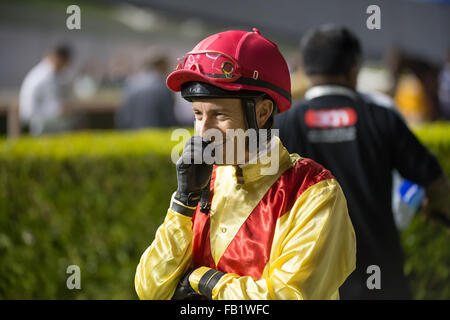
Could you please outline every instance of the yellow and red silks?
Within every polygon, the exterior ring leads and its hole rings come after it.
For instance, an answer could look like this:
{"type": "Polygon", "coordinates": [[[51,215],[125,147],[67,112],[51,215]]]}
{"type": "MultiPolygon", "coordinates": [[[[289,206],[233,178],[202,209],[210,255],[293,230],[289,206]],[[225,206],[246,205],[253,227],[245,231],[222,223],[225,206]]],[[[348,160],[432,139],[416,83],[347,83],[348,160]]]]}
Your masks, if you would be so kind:
{"type": "Polygon", "coordinates": [[[339,299],[338,288],[355,268],[356,252],[355,234],[348,214],[345,198],[339,185],[330,172],[311,160],[288,154],[285,148],[279,142],[280,162],[278,173],[270,176],[258,174],[263,166],[260,162],[243,166],[244,184],[237,184],[235,166],[215,167],[211,182],[211,210],[207,215],[197,209],[192,219],[169,209],[164,223],[158,230],[153,242],[143,255],[137,269],[135,283],[139,297],[145,299],[170,299],[181,276],[190,268],[196,268],[189,278],[192,287],[200,293],[199,280],[206,274],[219,275],[210,291],[211,299],[339,299]]]}

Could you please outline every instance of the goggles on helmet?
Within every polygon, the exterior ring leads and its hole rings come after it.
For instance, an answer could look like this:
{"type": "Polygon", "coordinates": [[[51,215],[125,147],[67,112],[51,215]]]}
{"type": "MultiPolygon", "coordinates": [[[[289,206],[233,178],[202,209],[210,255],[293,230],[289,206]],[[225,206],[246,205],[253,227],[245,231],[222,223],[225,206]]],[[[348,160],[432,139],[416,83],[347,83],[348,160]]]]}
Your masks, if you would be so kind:
{"type": "Polygon", "coordinates": [[[187,53],[184,57],[179,60],[176,70],[188,70],[198,72],[205,76],[215,79],[221,79],[219,81],[232,82],[241,77],[240,71],[241,71],[239,64],[235,59],[228,55],[217,51],[204,50],[202,51],[196,51],[187,53]]]}

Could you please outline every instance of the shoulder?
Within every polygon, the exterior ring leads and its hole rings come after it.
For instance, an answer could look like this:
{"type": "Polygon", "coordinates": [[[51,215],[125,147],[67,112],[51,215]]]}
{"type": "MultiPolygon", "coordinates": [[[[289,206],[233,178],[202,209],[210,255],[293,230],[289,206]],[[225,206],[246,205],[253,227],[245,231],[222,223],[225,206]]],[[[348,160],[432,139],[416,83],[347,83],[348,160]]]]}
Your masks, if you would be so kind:
{"type": "Polygon", "coordinates": [[[292,164],[292,166],[281,175],[278,182],[286,186],[286,190],[292,203],[306,191],[311,187],[325,180],[331,180],[335,181],[335,179],[331,172],[313,160],[308,158],[302,158],[296,153],[290,155],[292,164]]]}
{"type": "Polygon", "coordinates": [[[53,73],[52,73],[50,68],[43,63],[41,62],[30,70],[25,77],[23,82],[23,86],[28,87],[36,87],[48,82],[53,79],[53,73]]]}
{"type": "Polygon", "coordinates": [[[384,131],[387,130],[392,134],[393,133],[395,134],[402,131],[407,127],[406,122],[403,116],[399,111],[395,103],[392,98],[386,95],[381,93],[367,92],[359,92],[361,99],[363,100],[368,111],[365,111],[365,113],[369,112],[370,116],[369,118],[371,122],[373,122],[378,125],[379,128],[384,128],[384,131]]]}
{"type": "Polygon", "coordinates": [[[403,117],[399,111],[393,99],[389,96],[385,94],[378,92],[359,92],[362,99],[366,104],[372,107],[377,111],[389,114],[398,117],[403,120],[403,117]]]}
{"type": "Polygon", "coordinates": [[[299,133],[301,129],[303,121],[302,121],[306,106],[305,101],[300,101],[295,104],[288,110],[275,116],[275,128],[280,129],[280,137],[283,137],[283,142],[288,143],[294,141],[286,141],[284,140],[294,139],[299,133]]]}
{"type": "Polygon", "coordinates": [[[301,100],[303,101],[298,101],[292,104],[292,107],[288,110],[276,115],[277,118],[285,118],[290,117],[294,114],[297,114],[303,112],[307,106],[307,100],[301,100]]]}
{"type": "Polygon", "coordinates": [[[303,158],[298,155],[294,153],[295,154],[291,154],[291,160],[293,163],[290,174],[294,180],[301,179],[303,187],[307,187],[323,180],[330,179],[334,179],[334,177],[330,171],[318,163],[311,159],[307,158],[303,158]]]}
{"type": "Polygon", "coordinates": [[[377,106],[382,107],[389,109],[396,109],[395,103],[394,102],[392,98],[385,94],[378,92],[359,92],[363,100],[367,103],[369,103],[377,106]]]}
{"type": "MultiPolygon", "coordinates": [[[[283,203],[281,206],[281,216],[287,215],[287,221],[292,221],[295,225],[300,221],[312,216],[321,208],[326,208],[323,206],[334,206],[339,204],[340,208],[347,208],[342,204],[345,204],[345,197],[341,187],[330,171],[311,159],[302,158],[294,153],[290,156],[296,158],[294,165],[282,175],[278,181],[278,194],[283,203]]],[[[343,215],[347,210],[340,210],[343,215]]],[[[341,216],[341,214],[334,214],[334,216],[341,216]]]]}

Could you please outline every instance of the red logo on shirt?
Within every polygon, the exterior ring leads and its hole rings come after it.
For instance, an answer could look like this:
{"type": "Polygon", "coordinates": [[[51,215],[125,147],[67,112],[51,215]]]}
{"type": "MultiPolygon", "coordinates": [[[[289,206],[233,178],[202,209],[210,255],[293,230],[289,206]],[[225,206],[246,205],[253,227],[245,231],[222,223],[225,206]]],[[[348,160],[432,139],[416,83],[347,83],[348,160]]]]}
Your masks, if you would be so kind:
{"type": "Polygon", "coordinates": [[[313,110],[307,110],[304,117],[306,123],[308,127],[315,128],[332,128],[347,127],[351,126],[355,124],[357,120],[357,115],[354,109],[347,107],[342,108],[330,109],[313,110]]]}

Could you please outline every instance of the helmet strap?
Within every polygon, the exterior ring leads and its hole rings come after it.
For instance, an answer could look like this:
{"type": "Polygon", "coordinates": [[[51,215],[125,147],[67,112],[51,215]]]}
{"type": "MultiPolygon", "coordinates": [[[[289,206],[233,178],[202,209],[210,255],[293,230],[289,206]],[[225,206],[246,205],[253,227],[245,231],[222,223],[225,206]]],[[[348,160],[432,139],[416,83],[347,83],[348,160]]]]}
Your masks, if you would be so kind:
{"type": "Polygon", "coordinates": [[[243,107],[245,122],[246,120],[247,129],[253,129],[258,130],[258,125],[256,117],[256,106],[255,99],[251,98],[242,98],[242,107],[243,107]]]}
{"type": "MultiPolygon", "coordinates": [[[[260,147],[259,142],[260,144],[260,138],[259,129],[257,121],[256,110],[256,99],[254,98],[242,98],[242,105],[244,114],[245,122],[246,120],[247,129],[254,129],[256,132],[257,151],[259,151],[260,147]]],[[[268,130],[267,135],[267,140],[271,139],[270,133],[271,134],[270,130],[268,130]]]]}

